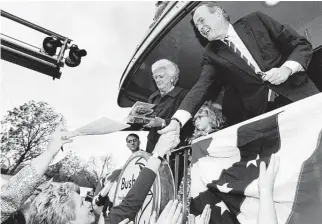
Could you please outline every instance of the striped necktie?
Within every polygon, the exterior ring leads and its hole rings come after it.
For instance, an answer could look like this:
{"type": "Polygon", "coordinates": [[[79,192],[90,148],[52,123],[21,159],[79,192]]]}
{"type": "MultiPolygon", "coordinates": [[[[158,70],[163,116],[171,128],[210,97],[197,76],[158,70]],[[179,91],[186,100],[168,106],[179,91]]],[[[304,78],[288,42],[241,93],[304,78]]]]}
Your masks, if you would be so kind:
{"type": "Polygon", "coordinates": [[[227,36],[224,40],[224,41],[229,48],[231,49],[241,58],[250,66],[252,70],[256,73],[255,68],[255,67],[242,53],[235,45],[235,44],[227,39],[227,36]]]}
{"type": "MultiPolygon", "coordinates": [[[[222,41],[231,49],[241,58],[247,63],[256,74],[261,78],[266,74],[262,72],[256,72],[255,67],[242,53],[237,47],[234,43],[228,40],[228,37],[224,37],[226,38],[222,41]]],[[[269,93],[268,100],[271,102],[273,102],[276,96],[277,96],[275,92],[270,89],[269,88],[269,93]]]]}

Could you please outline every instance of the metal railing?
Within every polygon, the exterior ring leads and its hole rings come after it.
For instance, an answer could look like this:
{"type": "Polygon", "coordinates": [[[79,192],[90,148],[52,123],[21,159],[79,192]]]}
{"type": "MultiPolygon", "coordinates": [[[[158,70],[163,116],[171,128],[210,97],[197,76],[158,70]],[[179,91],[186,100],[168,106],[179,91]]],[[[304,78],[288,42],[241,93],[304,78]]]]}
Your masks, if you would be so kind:
{"type": "Polygon", "coordinates": [[[175,193],[176,193],[175,197],[177,197],[177,193],[178,193],[181,182],[182,181],[183,183],[183,194],[182,196],[183,212],[182,211],[183,216],[182,223],[186,223],[187,219],[187,215],[188,197],[188,189],[187,191],[188,185],[188,181],[187,183],[188,177],[188,169],[189,163],[188,159],[189,155],[189,151],[191,150],[191,145],[186,145],[188,146],[183,146],[179,148],[171,150],[171,154],[174,155],[175,165],[174,171],[175,187],[175,193]],[[182,166],[183,164],[183,174],[182,179],[180,182],[179,178],[180,174],[179,175],[180,170],[180,166],[182,166]],[[183,157],[183,163],[182,165],[182,161],[179,160],[182,155],[183,157]]]}

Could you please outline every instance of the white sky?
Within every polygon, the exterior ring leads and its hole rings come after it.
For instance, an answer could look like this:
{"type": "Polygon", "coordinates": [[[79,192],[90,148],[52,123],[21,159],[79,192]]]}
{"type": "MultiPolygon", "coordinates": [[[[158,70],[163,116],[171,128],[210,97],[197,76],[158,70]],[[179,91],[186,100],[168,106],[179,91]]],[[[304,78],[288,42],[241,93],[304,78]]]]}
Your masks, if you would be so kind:
{"type": "MultiPolygon", "coordinates": [[[[62,78],[54,80],[48,76],[1,60],[1,104],[0,111],[1,119],[5,112],[30,100],[47,102],[58,112],[64,115],[69,129],[75,129],[102,116],[106,116],[116,120],[123,120],[130,110],[121,108],[117,104],[118,87],[120,78],[136,47],[142,39],[152,21],[154,13],[155,1],[145,2],[86,2],[23,2],[1,3],[1,8],[10,13],[72,39],[79,47],[87,50],[88,55],[83,58],[81,65],[75,68],[64,67],[62,71],[62,78]]],[[[127,132],[118,132],[111,135],[83,137],[77,139],[70,147],[74,150],[83,158],[88,158],[92,155],[112,154],[114,163],[118,166],[122,165],[127,159],[130,153],[126,146],[125,139],[127,132]]],[[[38,47],[42,46],[42,42],[45,36],[35,31],[1,17],[1,32],[38,47]]],[[[146,134],[141,134],[142,148],[145,149],[146,134]]]]}

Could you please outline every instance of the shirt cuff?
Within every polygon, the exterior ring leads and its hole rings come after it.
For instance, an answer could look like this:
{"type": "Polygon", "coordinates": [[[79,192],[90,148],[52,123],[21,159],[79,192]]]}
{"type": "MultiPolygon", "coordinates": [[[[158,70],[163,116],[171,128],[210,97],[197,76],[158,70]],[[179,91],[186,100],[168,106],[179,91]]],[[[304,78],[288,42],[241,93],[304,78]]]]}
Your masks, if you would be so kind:
{"type": "Polygon", "coordinates": [[[291,75],[295,73],[300,71],[304,71],[304,70],[301,64],[295,61],[288,60],[290,61],[286,61],[282,66],[289,68],[291,71],[291,75]]]}
{"type": "Polygon", "coordinates": [[[181,123],[183,127],[187,122],[192,117],[190,113],[184,110],[178,110],[173,116],[173,117],[178,119],[181,123]]]}

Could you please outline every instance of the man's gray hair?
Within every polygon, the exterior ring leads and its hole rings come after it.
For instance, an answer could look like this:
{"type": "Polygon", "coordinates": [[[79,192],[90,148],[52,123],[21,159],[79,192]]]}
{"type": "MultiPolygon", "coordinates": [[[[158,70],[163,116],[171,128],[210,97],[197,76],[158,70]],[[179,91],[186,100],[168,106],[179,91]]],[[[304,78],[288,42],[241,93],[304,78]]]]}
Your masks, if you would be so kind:
{"type": "Polygon", "coordinates": [[[210,13],[214,13],[217,9],[220,9],[223,13],[223,17],[229,22],[230,22],[230,18],[229,16],[223,8],[218,4],[216,3],[218,2],[211,1],[207,2],[209,1],[204,1],[202,2],[194,9],[193,10],[191,14],[192,14],[192,18],[194,14],[197,9],[202,6],[206,6],[208,9],[210,13]]]}
{"type": "Polygon", "coordinates": [[[28,217],[28,224],[44,223],[57,224],[65,224],[76,219],[75,208],[75,202],[73,197],[73,193],[76,193],[70,186],[69,184],[61,184],[57,185],[52,185],[38,195],[33,201],[30,206],[28,217]]]}
{"type": "Polygon", "coordinates": [[[179,75],[180,71],[177,65],[173,62],[167,59],[162,59],[157,61],[151,66],[152,73],[154,73],[158,70],[163,68],[164,69],[165,69],[167,74],[171,76],[173,79],[173,86],[174,84],[175,86],[179,79],[179,75]]]}

